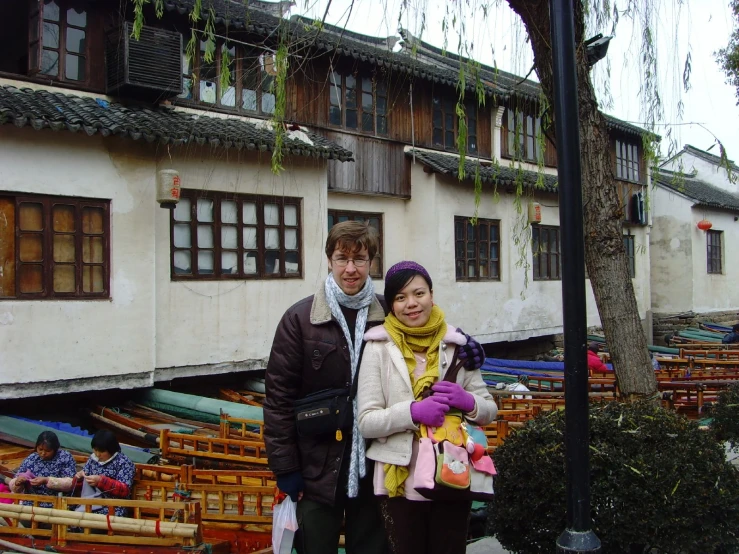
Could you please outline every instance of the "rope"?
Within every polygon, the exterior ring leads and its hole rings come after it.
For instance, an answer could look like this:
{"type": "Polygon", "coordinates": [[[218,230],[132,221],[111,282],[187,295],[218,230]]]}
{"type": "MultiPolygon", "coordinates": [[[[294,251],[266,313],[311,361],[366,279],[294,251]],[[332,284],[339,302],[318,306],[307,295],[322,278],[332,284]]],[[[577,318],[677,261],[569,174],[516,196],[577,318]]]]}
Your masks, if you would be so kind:
{"type": "Polygon", "coordinates": [[[158,520],[156,520],[155,527],[155,532],[158,538],[163,536],[160,531],[160,521],[158,520]]]}
{"type": "Polygon", "coordinates": [[[113,533],[114,532],[111,525],[110,517],[110,513],[107,513],[106,516],[107,525],[109,533],[113,533]]]}

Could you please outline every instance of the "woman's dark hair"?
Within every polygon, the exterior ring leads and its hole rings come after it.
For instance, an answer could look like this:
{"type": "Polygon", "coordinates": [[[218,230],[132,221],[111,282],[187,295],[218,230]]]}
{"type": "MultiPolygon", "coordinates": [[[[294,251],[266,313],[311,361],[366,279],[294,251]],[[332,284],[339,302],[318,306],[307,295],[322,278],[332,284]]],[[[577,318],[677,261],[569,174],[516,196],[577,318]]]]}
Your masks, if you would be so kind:
{"type": "Polygon", "coordinates": [[[430,277],[415,269],[404,269],[394,273],[389,277],[386,276],[384,294],[385,300],[391,312],[392,312],[392,305],[396,296],[415,276],[420,275],[427,283],[431,291],[432,289],[432,283],[430,277]]]}
{"type": "Polygon", "coordinates": [[[91,447],[94,449],[106,452],[113,454],[121,451],[120,445],[114,434],[108,430],[103,429],[96,432],[91,441],[91,447]]]}
{"type": "Polygon", "coordinates": [[[60,442],[57,436],[54,432],[50,431],[45,431],[40,433],[35,444],[35,449],[42,445],[46,446],[55,452],[59,450],[60,446],[60,442]]]}

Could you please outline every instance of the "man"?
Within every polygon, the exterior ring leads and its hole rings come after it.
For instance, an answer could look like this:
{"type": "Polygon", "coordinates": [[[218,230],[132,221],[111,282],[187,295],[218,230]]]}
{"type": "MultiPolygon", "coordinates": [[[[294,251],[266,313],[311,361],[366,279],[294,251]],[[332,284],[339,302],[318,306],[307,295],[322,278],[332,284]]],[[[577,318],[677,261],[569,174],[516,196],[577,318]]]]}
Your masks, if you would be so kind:
{"type": "MultiPolygon", "coordinates": [[[[266,398],[264,403],[265,439],[270,468],[276,475],[278,487],[298,503],[297,514],[300,532],[295,547],[303,554],[337,554],[341,523],[345,523],[346,554],[379,554],[387,551],[384,528],[372,484],[373,466],[365,457],[365,445],[353,418],[348,428],[317,436],[297,432],[296,403],[304,402],[308,396],[321,391],[344,390],[354,396],[352,387],[358,371],[364,332],[370,328],[383,323],[386,312],[383,298],[376,294],[368,272],[379,247],[376,231],[364,223],[348,221],[337,224],[330,230],[325,247],[329,274],[314,296],[301,300],[286,311],[277,328],[266,372],[266,398]]],[[[470,340],[461,354],[471,367],[480,367],[485,353],[475,341],[470,340]]]]}
{"type": "Polygon", "coordinates": [[[297,512],[301,538],[296,546],[302,554],[337,554],[341,523],[345,520],[346,549],[349,554],[379,554],[387,550],[383,525],[371,482],[373,472],[364,456],[364,443],[356,429],[333,436],[298,436],[294,406],[296,401],[319,391],[334,389],[350,390],[358,368],[363,335],[366,330],[383,322],[385,315],[384,299],[376,295],[369,274],[371,263],[377,252],[378,240],[375,230],[361,222],[347,221],[335,225],[329,232],[325,249],[330,273],[315,295],[302,300],[287,310],[277,328],[266,372],[266,398],[264,403],[265,437],[270,469],[276,474],[278,487],[298,503],[297,512]]]}
{"type": "Polygon", "coordinates": [[[728,344],[739,343],[739,323],[732,326],[732,332],[725,335],[722,340],[722,344],[728,344]]]}

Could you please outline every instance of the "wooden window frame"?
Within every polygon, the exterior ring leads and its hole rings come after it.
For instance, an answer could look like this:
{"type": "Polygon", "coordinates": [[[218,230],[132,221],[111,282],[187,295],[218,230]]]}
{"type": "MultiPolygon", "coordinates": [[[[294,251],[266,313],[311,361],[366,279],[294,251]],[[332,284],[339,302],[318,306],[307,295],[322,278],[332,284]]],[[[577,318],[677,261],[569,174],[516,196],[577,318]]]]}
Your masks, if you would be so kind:
{"type": "Polygon", "coordinates": [[[252,280],[299,279],[303,278],[302,213],[302,199],[291,197],[240,194],[189,189],[181,189],[181,199],[190,200],[190,217],[189,221],[175,219],[177,210],[172,210],[170,216],[170,270],[171,280],[197,281],[206,280],[252,280]],[[198,221],[197,208],[197,201],[202,199],[213,200],[213,221],[198,221]],[[190,237],[190,247],[175,246],[175,225],[189,225],[190,237]],[[198,225],[213,227],[213,248],[198,246],[198,225]],[[198,267],[198,255],[201,250],[213,252],[213,271],[209,273],[201,273],[198,267]],[[237,219],[235,223],[222,221],[221,205],[225,201],[236,202],[237,219]],[[237,248],[224,248],[222,244],[222,227],[236,227],[237,248]],[[175,257],[177,252],[188,251],[190,256],[190,274],[176,271],[175,257]],[[233,273],[223,273],[222,264],[222,256],[224,252],[235,252],[237,259],[237,270],[233,273]],[[264,206],[268,204],[276,204],[279,208],[279,224],[266,224],[264,217],[264,206]],[[265,244],[265,233],[266,229],[277,229],[280,237],[279,249],[266,249],[265,244]],[[280,272],[267,272],[265,266],[267,252],[279,252],[278,259],[280,263],[280,272]],[[243,216],[244,203],[255,204],[257,223],[244,223],[243,216]],[[244,266],[244,255],[250,252],[256,253],[256,273],[246,273],[244,266]],[[254,228],[256,233],[256,248],[248,248],[244,246],[244,232],[246,228],[254,228]],[[296,272],[287,272],[286,267],[286,256],[287,252],[296,252],[298,268],[296,272]],[[286,229],[296,229],[296,248],[287,249],[285,245],[286,229]],[[285,225],[285,206],[295,206],[296,220],[295,225],[285,225]]]}
{"type": "Polygon", "coordinates": [[[500,281],[500,220],[477,218],[477,225],[472,225],[470,218],[462,216],[454,216],[455,270],[456,281],[500,281]],[[487,254],[485,265],[487,275],[483,276],[480,271],[482,260],[480,254],[483,250],[487,254]],[[474,276],[469,275],[470,262],[477,270],[474,276]],[[474,255],[470,256],[470,245],[474,250],[474,255]],[[485,232],[485,240],[481,237],[483,228],[485,232]],[[492,229],[496,231],[492,235],[492,229]]]}
{"type": "Polygon", "coordinates": [[[477,138],[478,134],[478,112],[476,104],[471,101],[465,102],[465,110],[467,121],[467,154],[477,154],[479,150],[477,138]]]}
{"type": "Polygon", "coordinates": [[[330,230],[333,225],[345,221],[354,221],[369,222],[373,219],[376,219],[378,223],[376,229],[378,233],[378,250],[375,259],[372,260],[372,265],[370,269],[370,276],[374,279],[383,279],[383,254],[384,250],[383,217],[383,213],[376,213],[353,211],[333,209],[328,209],[328,229],[330,230]]]}
{"type": "Polygon", "coordinates": [[[707,274],[723,274],[723,231],[717,230],[707,230],[706,233],[707,255],[707,274]]]}
{"type": "Polygon", "coordinates": [[[615,175],[617,180],[626,181],[633,183],[641,183],[640,174],[640,168],[639,147],[637,144],[617,139],[615,142],[615,175]]]}
{"type": "Polygon", "coordinates": [[[623,234],[623,239],[628,265],[630,278],[632,279],[636,278],[636,274],[635,269],[636,269],[635,258],[635,236],[631,234],[623,234]]]}
{"type": "MultiPolygon", "coordinates": [[[[459,118],[456,111],[457,102],[452,95],[440,93],[432,96],[432,117],[431,121],[432,129],[432,145],[448,151],[458,152],[458,136],[459,118]],[[437,140],[439,135],[442,140],[437,140]],[[448,141],[451,136],[451,143],[448,141]]],[[[464,105],[467,122],[467,138],[466,145],[468,154],[478,154],[477,132],[478,110],[473,101],[466,101],[464,105]],[[473,142],[470,138],[475,137],[473,142]],[[475,132],[470,132],[472,128],[475,132]],[[474,148],[469,147],[473,144],[474,148]]]]}
{"type": "Polygon", "coordinates": [[[388,107],[388,93],[386,81],[378,77],[360,73],[345,73],[335,70],[328,74],[329,93],[328,98],[328,124],[332,127],[345,129],[362,134],[374,136],[388,136],[389,132],[388,107]],[[354,114],[352,118],[356,124],[352,126],[348,121],[350,112],[354,114]],[[364,102],[370,99],[371,107],[364,102]],[[348,92],[353,90],[353,96],[348,92]],[[336,121],[336,114],[340,122],[336,121]]]}
{"type": "Polygon", "coordinates": [[[83,86],[91,83],[90,49],[92,36],[90,6],[86,0],[53,0],[59,9],[59,20],[46,20],[44,16],[45,9],[44,0],[31,0],[30,5],[29,17],[28,54],[28,75],[83,86]],[[68,56],[84,59],[85,79],[74,79],[66,77],[67,61],[68,56]],[[85,32],[85,42],[83,51],[79,53],[67,50],[67,32],[71,29],[85,32]],[[57,75],[42,73],[43,51],[53,51],[58,54],[57,75]],[[56,48],[44,44],[43,38],[45,23],[57,26],[59,30],[58,43],[56,48]],[[85,27],[68,23],[67,13],[71,8],[83,8],[85,13],[85,27]]]}
{"type": "MultiPolygon", "coordinates": [[[[200,40],[193,59],[188,63],[185,52],[188,41],[183,41],[182,66],[183,93],[175,99],[176,103],[209,107],[245,115],[269,117],[273,114],[276,100],[274,92],[268,92],[265,88],[267,82],[275,77],[265,68],[274,63],[274,54],[256,49],[248,49],[238,44],[229,45],[228,41],[220,38],[216,40],[213,64],[215,71],[215,97],[213,103],[201,99],[200,83],[201,69],[205,63],[203,53],[206,41],[200,40]],[[223,102],[224,96],[220,80],[224,49],[233,52],[230,56],[231,72],[231,84],[229,88],[233,89],[233,106],[223,102]],[[244,86],[246,74],[253,74],[255,79],[254,89],[256,106],[255,110],[244,107],[244,90],[252,90],[244,86]],[[270,96],[272,97],[272,110],[265,110],[264,100],[270,96]],[[185,86],[189,80],[189,91],[185,86]]],[[[212,82],[209,78],[206,82],[212,82]]]]}
{"type": "MultiPolygon", "coordinates": [[[[0,296],[0,300],[25,300],[72,299],[77,300],[106,299],[110,298],[110,200],[40,195],[2,193],[0,196],[14,204],[14,244],[13,251],[14,295],[0,296]],[[41,205],[42,228],[38,230],[21,230],[20,215],[21,206],[26,203],[41,205]],[[42,273],[42,292],[21,292],[21,273],[24,266],[40,266],[42,273]],[[55,292],[54,287],[54,269],[58,266],[74,266],[75,290],[68,292],[55,292]],[[54,236],[73,236],[74,252],[74,261],[54,261],[54,236]],[[74,230],[70,231],[55,230],[53,215],[55,206],[68,206],[74,209],[74,230]],[[41,239],[41,260],[21,260],[21,242],[23,236],[39,235],[41,239]],[[84,282],[83,269],[94,267],[102,267],[102,291],[94,292],[84,292],[84,282]],[[102,210],[102,233],[85,232],[83,222],[83,211],[90,208],[102,210]],[[102,262],[84,261],[84,239],[100,238],[102,247],[102,262]]],[[[4,265],[0,260],[0,266],[4,265]]]]}
{"type": "Polygon", "coordinates": [[[560,227],[556,226],[538,225],[532,226],[532,259],[533,281],[546,281],[561,280],[562,276],[561,267],[561,242],[560,227]],[[551,244],[550,234],[555,232],[557,252],[542,252],[540,246],[538,252],[536,251],[535,244],[541,245],[541,236],[543,232],[547,235],[547,244],[551,244]],[[552,264],[552,257],[557,257],[556,263],[552,264]],[[557,271],[555,275],[553,269],[557,271]]]}
{"type": "Polygon", "coordinates": [[[546,140],[544,136],[544,148],[542,149],[537,136],[543,132],[541,128],[541,118],[525,111],[511,108],[506,108],[503,114],[503,130],[504,138],[501,142],[501,157],[511,159],[523,161],[535,164],[541,163],[546,165],[546,140]],[[513,118],[515,125],[510,125],[513,118]]]}

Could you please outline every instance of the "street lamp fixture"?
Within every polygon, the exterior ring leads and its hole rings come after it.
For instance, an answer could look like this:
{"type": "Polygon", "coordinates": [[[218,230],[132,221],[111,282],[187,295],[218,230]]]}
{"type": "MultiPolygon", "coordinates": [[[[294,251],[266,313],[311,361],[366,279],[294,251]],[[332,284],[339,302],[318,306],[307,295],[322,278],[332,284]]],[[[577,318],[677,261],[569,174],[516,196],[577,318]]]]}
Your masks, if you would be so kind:
{"type": "Polygon", "coordinates": [[[589,67],[592,67],[596,63],[605,57],[608,50],[609,43],[613,36],[604,36],[600,33],[585,41],[584,45],[586,49],[587,62],[589,67]]]}

